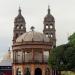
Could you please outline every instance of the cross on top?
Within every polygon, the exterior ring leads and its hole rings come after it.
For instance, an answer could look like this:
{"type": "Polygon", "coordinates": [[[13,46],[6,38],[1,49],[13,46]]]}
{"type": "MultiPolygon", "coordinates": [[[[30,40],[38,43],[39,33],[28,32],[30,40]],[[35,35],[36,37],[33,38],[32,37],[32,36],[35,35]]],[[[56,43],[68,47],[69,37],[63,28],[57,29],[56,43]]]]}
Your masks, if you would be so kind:
{"type": "Polygon", "coordinates": [[[32,25],[30,29],[33,31],[34,31],[35,27],[33,26],[32,25]]]}

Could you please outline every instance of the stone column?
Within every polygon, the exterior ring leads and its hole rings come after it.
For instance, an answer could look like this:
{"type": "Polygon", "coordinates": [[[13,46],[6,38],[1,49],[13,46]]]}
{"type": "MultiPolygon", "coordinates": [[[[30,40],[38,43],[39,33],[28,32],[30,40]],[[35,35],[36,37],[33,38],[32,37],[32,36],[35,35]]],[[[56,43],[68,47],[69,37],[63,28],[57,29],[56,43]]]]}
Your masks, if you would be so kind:
{"type": "Polygon", "coordinates": [[[45,65],[42,65],[42,75],[45,75],[45,65]]]}
{"type": "Polygon", "coordinates": [[[35,73],[35,69],[33,68],[35,68],[33,63],[31,66],[31,75],[34,75],[35,73]]]}
{"type": "Polygon", "coordinates": [[[22,75],[24,75],[24,70],[25,72],[24,66],[23,64],[22,67],[22,75]]]}
{"type": "Polygon", "coordinates": [[[34,50],[32,48],[32,62],[34,62],[34,50]]]}
{"type": "Polygon", "coordinates": [[[16,51],[14,51],[15,61],[16,64],[16,51]]]}
{"type": "Polygon", "coordinates": [[[56,75],[56,71],[52,69],[52,75],[56,75]]]}
{"type": "Polygon", "coordinates": [[[22,63],[26,62],[25,61],[25,51],[22,51],[22,63]]]}
{"type": "Polygon", "coordinates": [[[23,62],[23,50],[22,52],[22,64],[23,62]]]}
{"type": "Polygon", "coordinates": [[[50,75],[52,75],[52,69],[50,67],[50,75]]]}
{"type": "Polygon", "coordinates": [[[13,75],[16,75],[17,71],[16,67],[14,65],[13,67],[13,73],[14,71],[13,75]]]}
{"type": "Polygon", "coordinates": [[[44,49],[42,49],[42,62],[44,62],[44,51],[43,53],[44,49]]]}
{"type": "Polygon", "coordinates": [[[24,52],[24,63],[25,61],[25,50],[24,52]]]}
{"type": "Polygon", "coordinates": [[[16,51],[16,61],[18,64],[18,51],[16,51]]]}

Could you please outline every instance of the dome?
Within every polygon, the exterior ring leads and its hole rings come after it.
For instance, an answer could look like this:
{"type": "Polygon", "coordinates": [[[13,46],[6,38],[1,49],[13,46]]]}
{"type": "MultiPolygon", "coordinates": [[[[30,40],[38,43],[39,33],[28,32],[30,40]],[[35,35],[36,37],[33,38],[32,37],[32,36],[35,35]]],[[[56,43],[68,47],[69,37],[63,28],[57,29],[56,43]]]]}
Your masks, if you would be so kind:
{"type": "Polygon", "coordinates": [[[44,21],[54,21],[54,18],[51,14],[47,14],[44,19],[44,21]]]}
{"type": "Polygon", "coordinates": [[[48,6],[48,14],[45,16],[44,21],[54,21],[54,17],[52,16],[50,12],[50,8],[48,6]]]}
{"type": "Polygon", "coordinates": [[[12,65],[11,52],[9,50],[3,57],[3,58],[0,62],[0,66],[12,66],[12,65]]]}
{"type": "Polygon", "coordinates": [[[16,17],[14,22],[16,23],[23,22],[25,23],[25,20],[21,13],[21,9],[19,7],[19,13],[17,17],[16,17]]]}
{"type": "Polygon", "coordinates": [[[49,42],[49,38],[47,37],[43,34],[39,32],[31,31],[29,32],[27,32],[17,38],[16,41],[17,42],[30,41],[43,41],[41,42],[45,41],[43,42],[49,42]]]}

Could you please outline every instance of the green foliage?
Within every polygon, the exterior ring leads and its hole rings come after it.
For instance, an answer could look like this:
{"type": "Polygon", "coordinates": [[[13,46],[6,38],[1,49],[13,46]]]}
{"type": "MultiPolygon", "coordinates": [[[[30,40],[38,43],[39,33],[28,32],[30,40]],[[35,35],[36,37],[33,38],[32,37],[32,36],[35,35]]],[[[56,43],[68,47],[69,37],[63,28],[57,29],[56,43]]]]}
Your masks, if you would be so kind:
{"type": "Polygon", "coordinates": [[[74,46],[75,46],[75,33],[74,33],[68,37],[69,43],[74,46]]]}
{"type": "Polygon", "coordinates": [[[75,70],[75,33],[73,34],[68,38],[69,42],[66,44],[65,44],[58,46],[52,50],[51,51],[51,55],[50,53],[49,60],[48,61],[50,66],[54,69],[59,70],[75,70]]]}

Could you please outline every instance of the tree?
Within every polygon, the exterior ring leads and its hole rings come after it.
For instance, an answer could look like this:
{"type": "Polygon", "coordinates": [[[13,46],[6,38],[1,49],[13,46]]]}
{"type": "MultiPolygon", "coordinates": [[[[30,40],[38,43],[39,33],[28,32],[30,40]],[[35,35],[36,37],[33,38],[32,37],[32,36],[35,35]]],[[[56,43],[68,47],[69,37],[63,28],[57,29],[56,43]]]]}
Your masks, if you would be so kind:
{"type": "Polygon", "coordinates": [[[68,38],[69,42],[66,44],[65,44],[58,46],[55,48],[51,50],[51,54],[50,54],[48,62],[49,62],[49,64],[53,69],[58,70],[72,70],[70,71],[75,70],[75,33],[73,34],[68,38]]]}
{"type": "Polygon", "coordinates": [[[74,33],[68,37],[68,41],[70,41],[68,43],[74,46],[75,46],[75,33],[74,33]]]}

